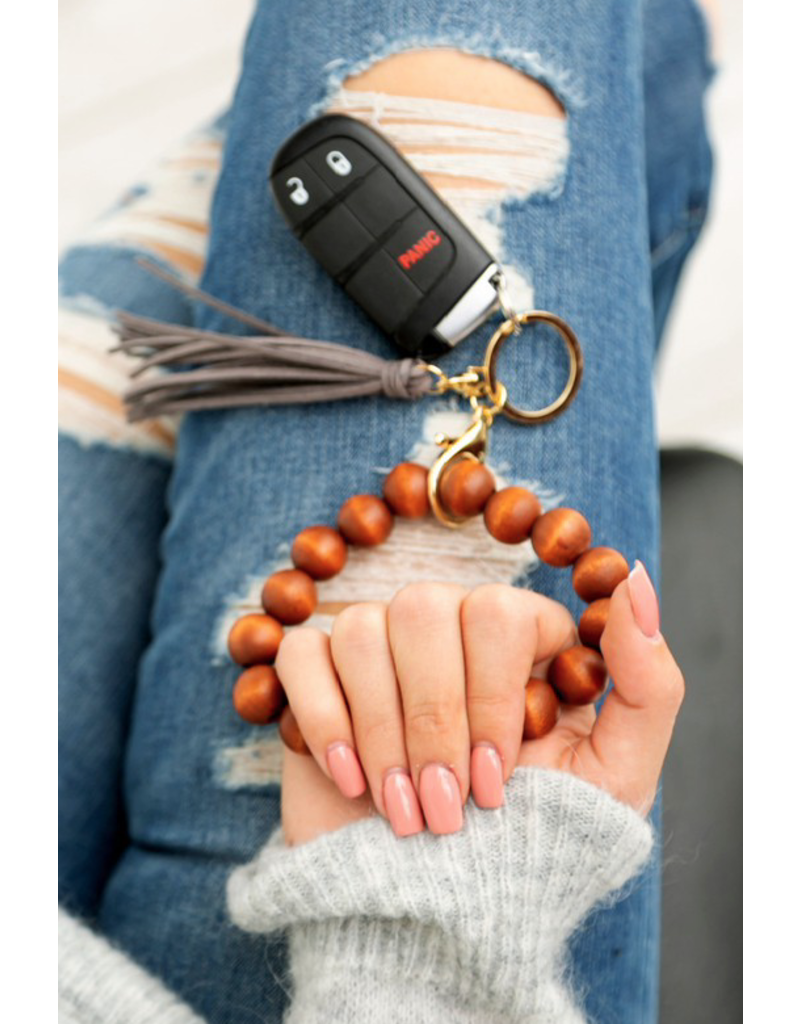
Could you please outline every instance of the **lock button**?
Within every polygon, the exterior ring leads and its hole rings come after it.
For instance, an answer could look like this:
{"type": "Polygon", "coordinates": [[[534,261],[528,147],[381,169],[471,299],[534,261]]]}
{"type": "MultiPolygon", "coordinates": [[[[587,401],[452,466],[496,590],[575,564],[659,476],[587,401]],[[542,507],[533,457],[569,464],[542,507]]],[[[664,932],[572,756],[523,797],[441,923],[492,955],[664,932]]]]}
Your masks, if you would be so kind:
{"type": "Polygon", "coordinates": [[[288,165],[271,179],[272,190],[286,218],[293,228],[299,228],[327,202],[332,198],[333,193],[304,160],[298,160],[288,165]]]}
{"type": "Polygon", "coordinates": [[[304,158],[312,169],[334,193],[343,191],[365,176],[376,164],[375,158],[369,154],[365,148],[349,138],[335,137],[303,154],[304,158]]]}

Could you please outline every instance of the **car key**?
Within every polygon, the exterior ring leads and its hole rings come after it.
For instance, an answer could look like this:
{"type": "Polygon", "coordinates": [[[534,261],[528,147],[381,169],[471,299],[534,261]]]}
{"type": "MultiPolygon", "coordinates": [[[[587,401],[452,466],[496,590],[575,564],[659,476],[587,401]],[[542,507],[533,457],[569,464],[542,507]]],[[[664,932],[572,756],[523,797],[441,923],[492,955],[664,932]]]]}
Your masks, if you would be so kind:
{"type": "Polygon", "coordinates": [[[383,136],[354,117],[327,114],[303,126],[282,145],[271,164],[271,188],[280,211],[305,247],[359,305],[406,353],[431,357],[449,351],[499,308],[498,288],[499,265],[452,210],[383,136]]]}

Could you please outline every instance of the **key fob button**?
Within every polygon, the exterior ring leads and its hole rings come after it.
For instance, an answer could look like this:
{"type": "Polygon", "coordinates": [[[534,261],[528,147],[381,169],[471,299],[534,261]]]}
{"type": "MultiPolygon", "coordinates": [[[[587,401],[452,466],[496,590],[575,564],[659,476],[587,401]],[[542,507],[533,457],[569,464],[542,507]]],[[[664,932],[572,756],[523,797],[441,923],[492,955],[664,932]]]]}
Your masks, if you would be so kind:
{"type": "Polygon", "coordinates": [[[328,201],[332,198],[333,193],[304,160],[297,160],[286,167],[272,178],[272,186],[273,192],[286,218],[294,228],[299,227],[312,216],[328,201]]]}
{"type": "Polygon", "coordinates": [[[336,277],[368,249],[374,242],[374,238],[355,217],[343,205],[339,205],[320,219],[303,237],[303,243],[311,253],[331,275],[336,277]]]}
{"type": "Polygon", "coordinates": [[[420,209],[404,221],[395,233],[389,238],[384,247],[396,266],[400,268],[406,277],[423,291],[428,290],[446,272],[453,258],[454,250],[451,242],[432,219],[420,209]]]}
{"type": "Polygon", "coordinates": [[[399,326],[413,310],[420,300],[421,292],[398,267],[394,260],[383,250],[379,251],[359,268],[346,285],[345,290],[359,305],[389,333],[399,326]]]}
{"type": "Polygon", "coordinates": [[[382,167],[378,167],[345,199],[345,204],[375,237],[379,237],[415,209],[416,205],[409,193],[400,186],[392,174],[382,167]]]}
{"type": "Polygon", "coordinates": [[[365,148],[352,140],[344,137],[335,137],[307,151],[305,159],[310,167],[334,193],[342,191],[369,172],[376,164],[375,158],[370,155],[365,148]]]}

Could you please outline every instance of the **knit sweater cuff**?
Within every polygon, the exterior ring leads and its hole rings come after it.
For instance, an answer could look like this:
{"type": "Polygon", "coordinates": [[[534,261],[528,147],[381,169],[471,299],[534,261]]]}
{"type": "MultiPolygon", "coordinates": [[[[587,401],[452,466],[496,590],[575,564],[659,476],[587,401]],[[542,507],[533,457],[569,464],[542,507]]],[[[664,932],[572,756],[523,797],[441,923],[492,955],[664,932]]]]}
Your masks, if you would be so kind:
{"type": "Polygon", "coordinates": [[[506,806],[493,812],[467,806],[463,831],[443,838],[424,833],[398,841],[383,818],[367,819],[297,847],[287,848],[278,834],[252,863],[237,870],[230,878],[227,897],[234,922],[248,931],[266,933],[289,927],[294,995],[290,1020],[307,1023],[335,1019],[385,1021],[509,1021],[525,1019],[563,1024],[582,1019],[561,979],[566,941],[589,910],[637,874],[649,856],[654,838],[650,827],[635,811],[569,774],[519,767],[506,787],[506,806]]]}

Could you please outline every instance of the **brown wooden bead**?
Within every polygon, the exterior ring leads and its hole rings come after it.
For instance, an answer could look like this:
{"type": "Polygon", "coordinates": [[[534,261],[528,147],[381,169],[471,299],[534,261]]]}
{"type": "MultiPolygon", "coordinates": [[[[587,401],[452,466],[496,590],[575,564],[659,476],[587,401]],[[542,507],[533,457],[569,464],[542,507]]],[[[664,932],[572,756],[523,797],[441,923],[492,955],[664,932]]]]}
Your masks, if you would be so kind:
{"type": "Polygon", "coordinates": [[[578,631],[581,643],[589,647],[599,648],[601,637],[606,625],[610,607],[610,598],[601,598],[591,603],[584,611],[579,622],[578,631]]]}
{"type": "Polygon", "coordinates": [[[566,508],[557,508],[542,515],[534,522],[531,538],[534,549],[541,560],[550,566],[564,567],[572,564],[589,547],[591,540],[591,528],[585,517],[577,510],[566,508]]]}
{"type": "Polygon", "coordinates": [[[501,489],[491,495],[484,509],[484,519],[488,532],[496,539],[507,544],[517,544],[527,539],[530,535],[534,522],[541,513],[541,505],[535,494],[522,487],[512,486],[501,489]]]}
{"type": "Polygon", "coordinates": [[[420,518],[425,516],[430,509],[427,487],[428,477],[428,469],[418,464],[405,462],[396,466],[385,479],[383,491],[384,499],[395,514],[405,518],[420,518]]]}
{"type": "Polygon", "coordinates": [[[591,602],[611,595],[618,584],[628,577],[629,569],[627,562],[621,553],[610,547],[599,546],[590,549],[579,557],[575,563],[572,578],[574,590],[584,601],[591,602]]]}
{"type": "Polygon", "coordinates": [[[317,604],[316,586],[310,576],[301,570],[292,569],[279,571],[268,578],[262,590],[262,603],[265,611],[286,625],[293,625],[305,621],[313,612],[317,604]]]}
{"type": "Polygon", "coordinates": [[[290,707],[287,705],[283,711],[279,720],[279,734],[282,741],[288,748],[298,754],[311,754],[303,738],[295,717],[290,707]]]}
{"type": "Polygon", "coordinates": [[[305,528],[295,537],[291,550],[291,557],[295,566],[316,580],[327,580],[339,573],[344,567],[347,557],[347,546],[340,533],[332,528],[324,525],[319,525],[305,528]]]}
{"type": "Polygon", "coordinates": [[[549,733],[554,727],[558,719],[560,711],[560,706],[557,694],[551,685],[545,679],[531,678],[526,686],[525,693],[525,709],[523,739],[528,740],[538,739],[549,733]]]}
{"type": "Polygon", "coordinates": [[[271,665],[253,665],[240,675],[234,687],[233,700],[236,711],[245,721],[258,725],[266,725],[276,717],[285,703],[285,695],[275,670],[271,665]]]}
{"type": "Polygon", "coordinates": [[[242,616],[233,625],[228,635],[228,649],[233,660],[244,666],[273,661],[284,634],[283,628],[278,620],[269,615],[254,613],[242,616]]]}
{"type": "Polygon", "coordinates": [[[449,512],[458,517],[471,517],[481,513],[495,490],[495,480],[489,469],[482,463],[470,459],[462,458],[447,468],[442,475],[439,487],[439,493],[442,503],[449,512]]]}
{"type": "Polygon", "coordinates": [[[606,684],[607,672],[602,656],[595,649],[578,645],[558,654],[551,663],[548,672],[548,680],[564,703],[575,705],[584,705],[592,703],[602,694],[606,684]]]}
{"type": "Polygon", "coordinates": [[[362,546],[375,546],[381,544],[388,538],[393,526],[393,516],[386,502],[374,495],[368,494],[361,494],[350,497],[341,507],[338,518],[339,529],[349,543],[362,546]]]}

